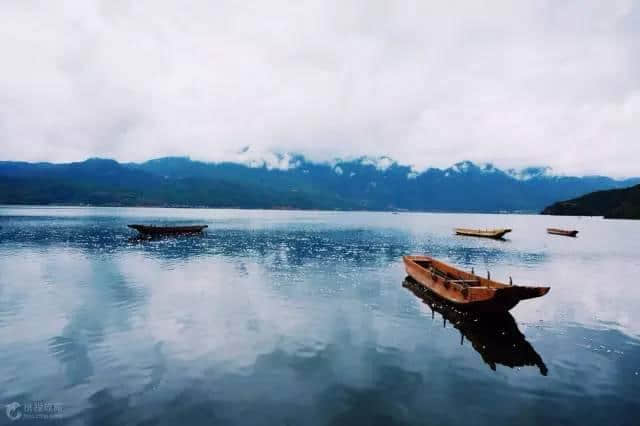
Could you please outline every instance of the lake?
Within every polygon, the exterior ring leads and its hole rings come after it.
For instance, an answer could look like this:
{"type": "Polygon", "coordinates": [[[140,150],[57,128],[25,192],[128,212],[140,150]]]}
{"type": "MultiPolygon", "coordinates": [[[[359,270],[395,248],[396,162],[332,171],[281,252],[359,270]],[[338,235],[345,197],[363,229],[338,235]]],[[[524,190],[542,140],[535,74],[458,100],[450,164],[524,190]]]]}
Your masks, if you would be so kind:
{"type": "MultiPolygon", "coordinates": [[[[0,404],[17,403],[10,415],[23,417],[13,424],[166,424],[323,425],[394,424],[473,425],[522,424],[636,425],[640,400],[640,222],[592,218],[503,215],[127,208],[33,207],[4,206],[0,210],[0,404]],[[470,320],[427,297],[419,297],[403,285],[405,277],[402,255],[424,253],[505,282],[552,286],[547,296],[522,302],[499,321],[470,320]],[[127,223],[208,224],[203,235],[141,240],[127,223]],[[513,227],[505,242],[452,235],[452,227],[513,227]],[[580,229],[577,239],[545,234],[548,226],[580,229]],[[29,418],[48,405],[58,410],[46,419],[29,418]]],[[[0,425],[12,422],[0,411],[0,425]]]]}

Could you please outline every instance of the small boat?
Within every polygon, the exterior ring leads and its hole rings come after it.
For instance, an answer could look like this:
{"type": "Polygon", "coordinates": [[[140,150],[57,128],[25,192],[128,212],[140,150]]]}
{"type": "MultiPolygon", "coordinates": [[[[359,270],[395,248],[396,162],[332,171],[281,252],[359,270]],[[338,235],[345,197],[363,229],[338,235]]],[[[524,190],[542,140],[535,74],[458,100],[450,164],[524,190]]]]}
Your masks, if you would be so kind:
{"type": "Polygon", "coordinates": [[[473,229],[459,228],[455,228],[456,235],[472,236],[489,238],[498,239],[503,239],[504,235],[512,231],[511,229],[501,229],[483,230],[473,229]]]}
{"type": "Polygon", "coordinates": [[[404,256],[403,259],[408,275],[420,284],[440,297],[460,308],[483,312],[505,312],[517,305],[522,300],[543,296],[548,293],[550,287],[533,287],[504,284],[466,272],[427,256],[404,256]]]}
{"type": "Polygon", "coordinates": [[[129,224],[128,227],[136,230],[142,234],[147,235],[167,235],[182,234],[199,233],[209,226],[207,225],[177,226],[155,226],[151,225],[129,224]]]}
{"type": "Polygon", "coordinates": [[[547,228],[547,233],[555,235],[559,235],[572,237],[576,237],[579,231],[575,230],[566,230],[555,228],[547,228]]]}
{"type": "Polygon", "coordinates": [[[431,310],[433,320],[435,320],[435,313],[441,314],[445,328],[448,322],[461,333],[460,340],[462,346],[465,339],[470,342],[473,349],[481,355],[482,359],[494,372],[498,363],[499,364],[512,368],[531,366],[537,366],[541,374],[547,376],[548,370],[543,360],[519,329],[512,315],[508,312],[501,312],[490,315],[479,315],[475,313],[457,310],[454,305],[450,304],[409,277],[403,282],[403,286],[424,302],[431,310]]]}

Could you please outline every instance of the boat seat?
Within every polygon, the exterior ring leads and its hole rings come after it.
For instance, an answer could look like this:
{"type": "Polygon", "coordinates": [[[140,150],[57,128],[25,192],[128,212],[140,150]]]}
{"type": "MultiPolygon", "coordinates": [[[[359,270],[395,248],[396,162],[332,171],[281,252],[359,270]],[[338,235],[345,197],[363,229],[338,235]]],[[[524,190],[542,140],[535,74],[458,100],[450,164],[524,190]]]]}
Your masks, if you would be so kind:
{"type": "Polygon", "coordinates": [[[450,282],[455,283],[461,284],[465,286],[478,286],[480,285],[480,281],[478,280],[450,280],[450,282]]]}

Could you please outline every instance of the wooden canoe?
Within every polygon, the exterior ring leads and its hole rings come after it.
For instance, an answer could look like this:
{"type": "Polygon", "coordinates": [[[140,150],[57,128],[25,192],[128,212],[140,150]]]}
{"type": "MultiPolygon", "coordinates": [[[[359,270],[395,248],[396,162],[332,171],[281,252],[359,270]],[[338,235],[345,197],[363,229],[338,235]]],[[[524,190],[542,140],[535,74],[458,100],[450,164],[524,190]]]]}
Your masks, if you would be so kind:
{"type": "Polygon", "coordinates": [[[572,237],[576,237],[579,231],[575,230],[566,230],[555,228],[547,228],[547,233],[555,235],[559,235],[572,237]]]}
{"type": "Polygon", "coordinates": [[[142,234],[147,235],[170,235],[181,234],[198,233],[203,231],[208,225],[177,226],[155,226],[151,225],[129,224],[128,227],[136,230],[142,234]]]}
{"type": "Polygon", "coordinates": [[[457,235],[472,236],[489,238],[498,239],[503,239],[504,235],[512,231],[511,229],[501,229],[483,230],[475,229],[459,228],[455,228],[455,232],[457,235]]]}
{"type": "Polygon", "coordinates": [[[490,315],[479,315],[472,312],[461,311],[421,285],[410,277],[407,277],[402,285],[423,301],[432,310],[432,319],[436,319],[434,313],[442,315],[444,327],[448,322],[461,333],[461,345],[465,339],[470,342],[473,349],[481,355],[482,359],[492,370],[496,370],[496,365],[500,364],[512,368],[530,366],[537,366],[541,374],[546,376],[548,370],[543,360],[519,329],[512,315],[508,312],[501,312],[490,315]]]}
{"type": "Polygon", "coordinates": [[[483,312],[505,312],[514,307],[519,301],[542,296],[548,293],[550,287],[532,287],[504,284],[466,272],[427,256],[404,256],[403,259],[408,275],[420,284],[444,299],[460,308],[483,312]]]}

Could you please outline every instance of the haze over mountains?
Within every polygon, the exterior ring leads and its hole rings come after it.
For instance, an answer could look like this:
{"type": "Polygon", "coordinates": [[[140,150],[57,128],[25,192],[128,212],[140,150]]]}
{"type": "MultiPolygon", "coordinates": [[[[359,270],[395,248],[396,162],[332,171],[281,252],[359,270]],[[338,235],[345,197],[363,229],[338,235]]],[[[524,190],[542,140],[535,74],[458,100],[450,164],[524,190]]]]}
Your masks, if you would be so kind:
{"type": "Polygon", "coordinates": [[[548,168],[529,168],[521,170],[501,170],[489,164],[479,165],[466,161],[445,169],[432,168],[419,172],[385,157],[374,158],[364,157],[352,160],[337,160],[331,163],[314,163],[299,155],[275,155],[270,161],[255,161],[249,164],[227,162],[219,163],[204,163],[184,157],[159,158],[142,163],[121,163],[106,159],[90,159],[83,162],[61,164],[14,162],[0,162],[0,204],[73,204],[143,206],[184,206],[262,208],[392,210],[489,212],[508,211],[539,211],[553,202],[574,198],[593,191],[626,187],[640,183],[640,178],[617,180],[602,176],[571,177],[553,175],[548,168]]]}

